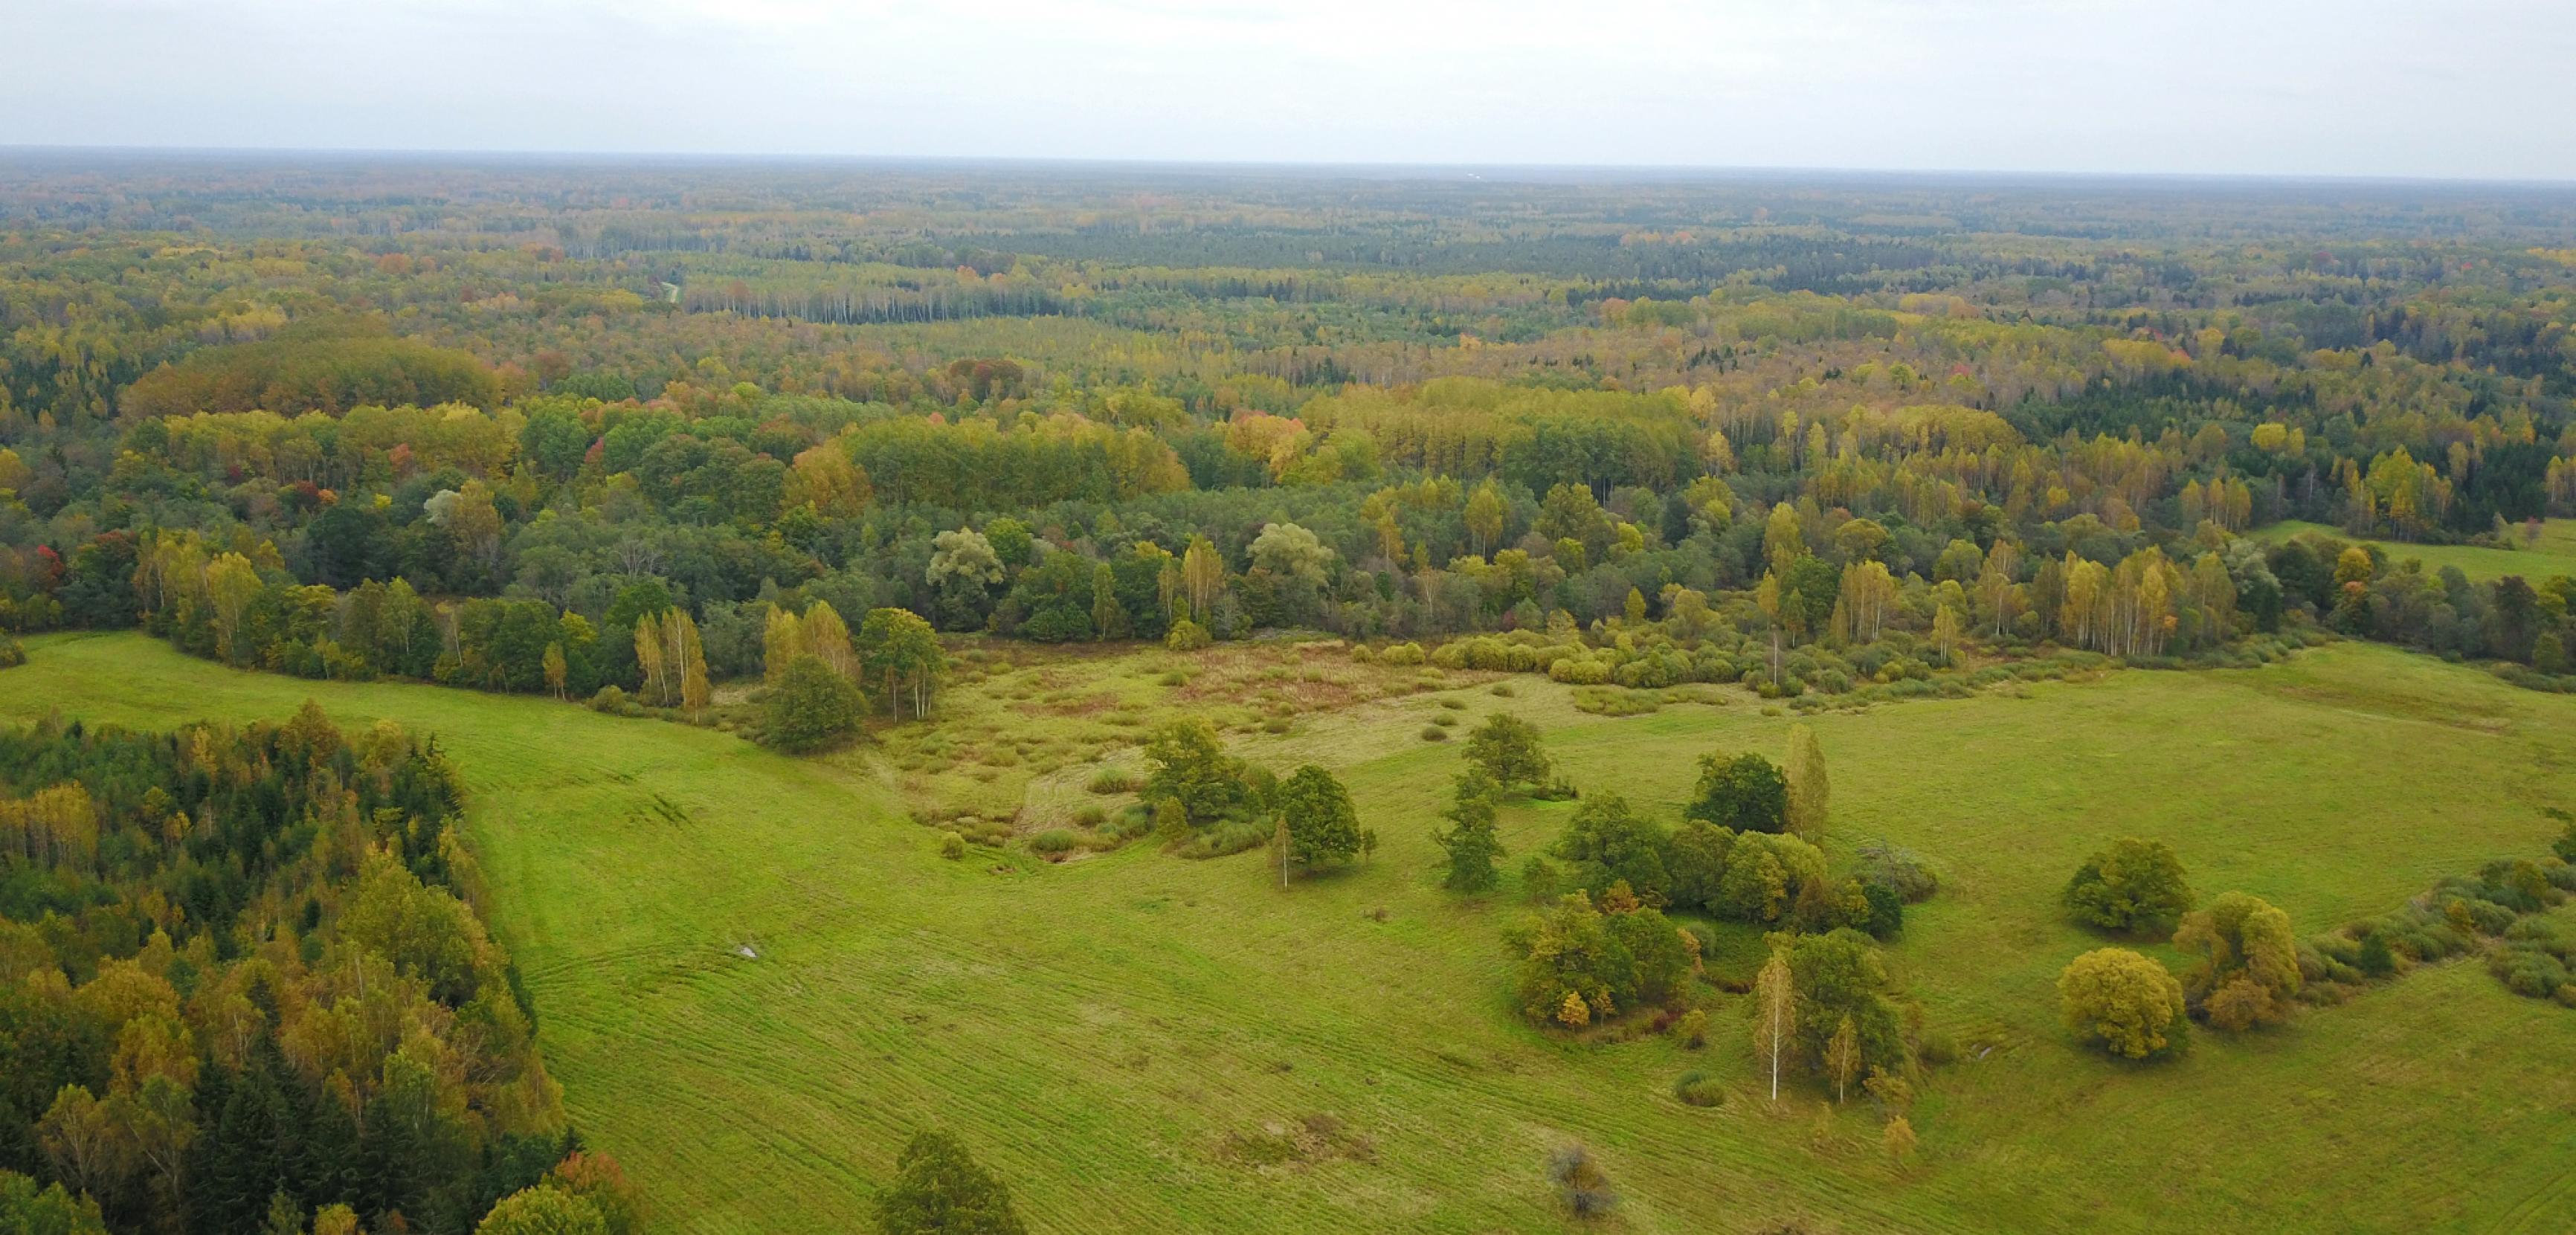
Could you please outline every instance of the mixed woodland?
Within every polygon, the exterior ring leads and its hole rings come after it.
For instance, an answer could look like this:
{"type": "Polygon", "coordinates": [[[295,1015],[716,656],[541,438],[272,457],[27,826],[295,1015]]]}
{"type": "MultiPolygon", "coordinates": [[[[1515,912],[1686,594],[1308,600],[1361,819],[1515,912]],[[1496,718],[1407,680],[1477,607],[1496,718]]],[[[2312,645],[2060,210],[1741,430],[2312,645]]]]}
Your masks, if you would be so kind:
{"type": "MultiPolygon", "coordinates": [[[[2331,638],[2370,639],[2477,666],[2533,691],[2576,691],[2576,556],[2554,548],[2576,510],[2576,195],[2510,186],[1553,175],[1483,181],[1440,172],[188,160],[152,155],[24,154],[0,167],[0,666],[23,634],[138,627],[200,658],[316,679],[401,678],[702,720],[728,690],[765,700],[753,736],[796,752],[935,716],[955,637],[1189,648],[1321,631],[1369,662],[1546,675],[1615,710],[1623,693],[1726,684],[1808,711],[2079,667],[2249,666],[2331,638]],[[2435,547],[2479,547],[2528,568],[2427,567],[2435,547]]],[[[627,1229],[635,1218],[616,1164],[580,1146],[534,1048],[534,1012],[480,918],[456,781],[432,743],[388,726],[346,734],[312,711],[277,725],[140,734],[57,723],[0,740],[0,1167],[27,1177],[18,1205],[116,1229],[627,1229]]],[[[1675,1002],[1708,942],[1666,911],[1780,931],[1751,997],[1777,1010],[1767,1049],[1900,1109],[1926,1041],[1875,957],[1933,882],[1899,852],[1828,869],[1821,755],[1712,754],[1680,821],[1553,780],[1534,733],[1480,728],[1441,838],[1461,893],[1497,887],[1496,800],[1581,797],[1561,840],[1518,870],[1542,910],[1514,932],[1517,1005],[1532,1023],[1572,1032],[1675,1002]]],[[[2084,956],[2061,979],[2072,1029],[2132,1059],[2180,1048],[2186,1018],[2242,1029],[2489,936],[2524,939],[2493,967],[2523,994],[2573,1000],[2567,940],[2517,922],[2564,899],[2566,864],[2501,863],[2436,888],[2430,908],[2304,940],[2251,896],[2190,897],[2176,855],[2126,840],[2074,875],[2068,912],[2119,937],[2168,940],[2204,962],[2183,980],[2124,948],[2084,956]]],[[[1329,773],[1243,768],[1202,724],[1153,736],[1154,779],[1122,825],[1208,856],[1276,841],[1282,876],[1374,847],[1329,773]]]]}

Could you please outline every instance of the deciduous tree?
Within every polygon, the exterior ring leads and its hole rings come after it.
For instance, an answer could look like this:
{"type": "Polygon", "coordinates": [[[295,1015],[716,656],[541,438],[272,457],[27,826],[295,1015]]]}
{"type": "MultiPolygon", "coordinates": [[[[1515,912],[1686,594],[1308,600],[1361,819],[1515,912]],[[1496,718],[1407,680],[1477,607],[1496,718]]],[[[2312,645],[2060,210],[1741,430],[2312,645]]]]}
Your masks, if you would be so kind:
{"type": "Polygon", "coordinates": [[[2085,953],[2068,964],[2057,981],[2062,1019],[2077,1038],[2128,1058],[2139,1059],[2165,1053],[2177,1045],[2184,1030],[2186,1007],[2182,985],[2161,965],[2137,952],[2120,948],[2104,948],[2085,953]]]}

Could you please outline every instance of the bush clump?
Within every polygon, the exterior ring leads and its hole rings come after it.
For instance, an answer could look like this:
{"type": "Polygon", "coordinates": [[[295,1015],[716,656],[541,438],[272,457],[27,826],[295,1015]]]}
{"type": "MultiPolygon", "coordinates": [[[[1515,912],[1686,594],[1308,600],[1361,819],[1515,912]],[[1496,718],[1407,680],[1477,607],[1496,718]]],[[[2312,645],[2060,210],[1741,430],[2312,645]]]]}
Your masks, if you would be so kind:
{"type": "Polygon", "coordinates": [[[1860,846],[1856,854],[1863,882],[1882,885],[1908,904],[1922,903],[1936,894],[1939,886],[1938,875],[1919,853],[1883,840],[1878,840],[1860,846]]]}
{"type": "Polygon", "coordinates": [[[1030,838],[1028,845],[1032,852],[1051,859],[1060,858],[1080,846],[1079,837],[1071,830],[1058,828],[1038,833],[1030,838]]]}
{"type": "Polygon", "coordinates": [[[1704,1071],[1694,1070],[1685,1073],[1675,1081],[1672,1091],[1674,1097],[1686,1105],[1705,1108],[1721,1105],[1725,1098],[1722,1084],[1704,1071]]]}
{"type": "Polygon", "coordinates": [[[856,732],[866,704],[859,688],[821,659],[809,654],[796,657],[769,696],[763,738],[766,744],[789,753],[811,753],[840,745],[856,732]]]}
{"type": "Polygon", "coordinates": [[[1606,1174],[1588,1148],[1578,1144],[1565,1147],[1551,1155],[1546,1175],[1565,1205],[1576,1217],[1588,1219],[1605,1216],[1616,1207],[1617,1197],[1606,1174]]]}
{"type": "Polygon", "coordinates": [[[1104,768],[1093,776],[1086,785],[1087,791],[1099,795],[1114,795],[1130,792],[1138,788],[1138,780],[1126,770],[1117,768],[1104,768]]]}

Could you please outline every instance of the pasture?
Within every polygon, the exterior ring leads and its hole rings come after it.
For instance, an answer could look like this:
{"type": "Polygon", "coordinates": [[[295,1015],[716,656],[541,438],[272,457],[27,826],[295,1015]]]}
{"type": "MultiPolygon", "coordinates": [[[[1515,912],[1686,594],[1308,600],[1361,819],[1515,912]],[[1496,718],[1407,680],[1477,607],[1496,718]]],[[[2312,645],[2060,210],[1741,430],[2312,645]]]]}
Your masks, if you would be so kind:
{"type": "MultiPolygon", "coordinates": [[[[2576,575],[2576,520],[2558,519],[2545,521],[2538,541],[2525,543],[2520,526],[2513,531],[2517,548],[2509,550],[2470,545],[2441,545],[2374,541],[2394,563],[2412,558],[2422,561],[2427,572],[2437,573],[2446,566],[2457,566],[2471,582],[2490,581],[2514,574],[2534,584],[2562,575],[2576,575]]],[[[2292,520],[2271,524],[2247,534],[2257,539],[2276,544],[2300,533],[2316,533],[2348,541],[2355,539],[2329,525],[2292,520]]]]}
{"type": "MultiPolygon", "coordinates": [[[[1588,794],[1615,790],[1671,819],[1709,749],[1780,750],[1790,719],[1742,695],[1618,720],[1581,714],[1544,679],[1372,668],[1276,649],[1068,654],[980,664],[949,692],[940,722],[828,759],[791,761],[714,730],[603,716],[565,704],[420,686],[315,682],[227,670],[133,634],[33,638],[28,665],[0,673],[0,713],[158,727],[197,717],[282,717],[309,696],[345,722],[386,716],[437,734],[475,792],[470,824],[496,904],[487,908],[534,993],[543,1045],[579,1127],[644,1186],[658,1230],[709,1232],[854,1230],[910,1130],[944,1125],[1012,1184],[1032,1231],[1549,1231],[1571,1228],[1541,1174],[1549,1151],[1578,1140],[1597,1152],[1623,1202],[1601,1230],[1746,1232],[1796,1218],[1818,1231],[2560,1231],[2576,1201],[2576,1012],[2512,995],[2474,963],[2429,968],[2266,1034],[2199,1033],[2188,1057],[2139,1068],[2080,1054],[2057,1025],[2053,977],[2098,939],[2065,921],[2056,893],[2084,853],[2123,833],[2172,842],[2203,895],[2243,888],[2286,908],[2301,934],[2393,906],[2435,878],[2497,855],[2538,856],[2556,829],[2538,807],[2576,807],[2576,699],[2517,691],[2479,672],[2373,646],[2334,645],[2252,672],[2132,672],[1814,717],[1834,782],[1833,851],[1882,835],[1931,857],[1945,881],[1887,958],[1932,1022],[1975,1047],[1924,1084],[1915,1166],[1893,1170],[1860,1103],[1836,1113],[1812,1081],[1765,1102],[1730,997],[1718,995],[1710,1048],[1560,1041],[1514,1018],[1500,930],[1523,906],[1511,889],[1474,902],[1441,891],[1431,830],[1460,753],[1419,733],[1443,712],[1468,723],[1503,707],[1539,722],[1559,763],[1588,794]],[[1151,718],[1213,711],[1242,755],[1282,770],[1312,760],[1335,769],[1384,843],[1372,861],[1280,892],[1258,854],[1188,863],[1141,843],[1054,866],[1010,847],[945,862],[913,812],[951,799],[1056,811],[1151,718]],[[1696,1110],[1669,1096],[1674,1077],[1696,1067],[1725,1078],[1725,1104],[1696,1110]]],[[[1510,866],[1552,838],[1570,806],[1517,804],[1503,811],[1510,866]]]]}

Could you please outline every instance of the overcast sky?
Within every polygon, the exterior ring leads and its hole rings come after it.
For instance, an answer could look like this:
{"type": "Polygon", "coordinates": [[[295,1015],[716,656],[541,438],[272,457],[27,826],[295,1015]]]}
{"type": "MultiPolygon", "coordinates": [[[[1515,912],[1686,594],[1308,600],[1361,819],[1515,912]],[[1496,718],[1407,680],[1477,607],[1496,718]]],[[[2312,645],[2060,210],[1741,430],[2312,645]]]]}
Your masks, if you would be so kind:
{"type": "Polygon", "coordinates": [[[1169,0],[171,0],[0,0],[0,144],[1098,158],[1198,161],[1746,166],[2576,179],[2576,0],[1593,0],[1316,0],[1192,4],[1169,0]]]}

